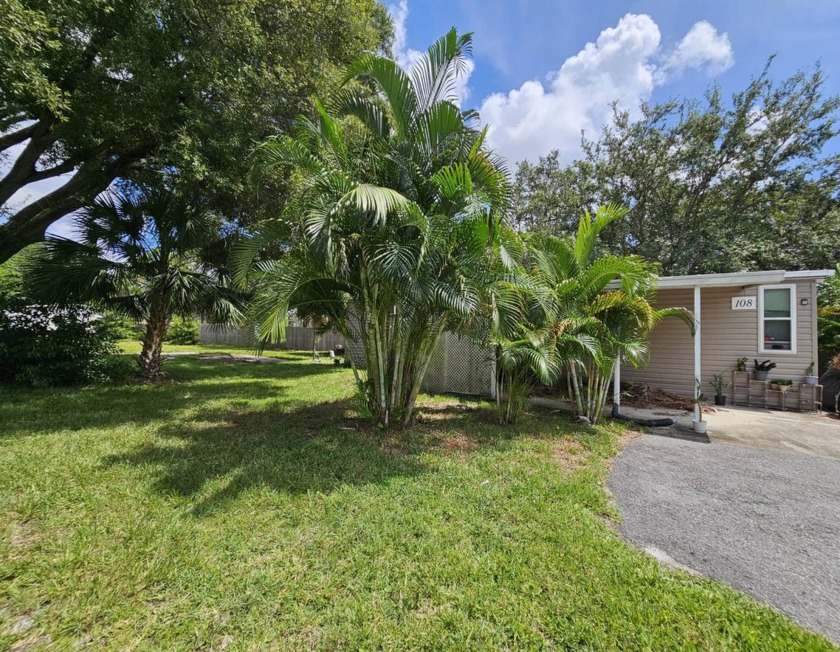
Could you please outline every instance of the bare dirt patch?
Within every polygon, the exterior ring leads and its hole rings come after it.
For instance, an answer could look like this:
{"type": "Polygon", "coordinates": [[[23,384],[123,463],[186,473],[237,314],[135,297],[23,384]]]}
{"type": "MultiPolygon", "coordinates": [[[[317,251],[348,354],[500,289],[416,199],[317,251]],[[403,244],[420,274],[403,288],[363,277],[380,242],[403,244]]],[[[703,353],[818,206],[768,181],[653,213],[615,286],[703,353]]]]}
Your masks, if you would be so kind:
{"type": "Polygon", "coordinates": [[[569,437],[564,437],[556,442],[553,447],[553,457],[556,462],[565,469],[571,471],[580,470],[586,466],[590,455],[590,451],[584,444],[577,440],[569,437]]]}

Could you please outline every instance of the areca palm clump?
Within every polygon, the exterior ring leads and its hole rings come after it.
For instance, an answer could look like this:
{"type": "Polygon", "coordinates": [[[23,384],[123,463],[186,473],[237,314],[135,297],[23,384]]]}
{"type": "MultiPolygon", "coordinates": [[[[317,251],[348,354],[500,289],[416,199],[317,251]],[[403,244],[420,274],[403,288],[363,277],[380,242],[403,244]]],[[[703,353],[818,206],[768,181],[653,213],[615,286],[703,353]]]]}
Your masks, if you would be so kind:
{"type": "Polygon", "coordinates": [[[491,315],[489,333],[496,352],[497,406],[500,423],[514,422],[524,408],[527,395],[537,381],[553,385],[565,375],[569,398],[577,414],[597,423],[601,418],[616,364],[621,359],[638,366],[646,360],[647,336],[660,319],[671,316],[683,319],[693,330],[694,324],[691,312],[678,308],[655,309],[652,304],[658,269],[635,256],[615,256],[602,253],[598,247],[599,236],[604,229],[625,214],[625,209],[617,206],[603,206],[592,216],[587,214],[581,219],[575,238],[546,236],[526,237],[522,248],[507,247],[516,260],[506,269],[497,268],[484,296],[491,315]]]}
{"type": "Polygon", "coordinates": [[[255,288],[254,315],[262,341],[281,339],[290,308],[317,309],[350,341],[360,343],[365,357],[353,361],[362,402],[375,421],[386,427],[409,422],[429,360],[444,330],[464,327],[477,313],[484,270],[496,250],[508,196],[508,176],[502,164],[484,146],[484,132],[477,129],[477,113],[459,109],[455,93],[457,78],[466,68],[472,37],[451,31],[432,45],[407,73],[390,59],[365,54],[348,67],[345,84],[326,104],[316,103],[316,119],[299,118],[295,132],[266,142],[260,149],[265,165],[294,168],[298,191],[285,218],[293,224],[293,234],[279,257],[259,253],[265,245],[278,242],[273,236],[258,237],[240,249],[243,282],[248,278],[255,288]]]}
{"type": "Polygon", "coordinates": [[[627,361],[636,366],[644,363],[648,351],[647,337],[658,322],[667,317],[678,317],[694,330],[693,314],[682,308],[655,308],[653,304],[658,268],[638,257],[599,254],[597,244],[602,231],[625,214],[626,210],[616,206],[603,206],[592,217],[587,213],[580,222],[575,238],[539,237],[531,245],[531,273],[538,284],[549,289],[552,295],[551,308],[547,315],[559,362],[566,368],[570,399],[578,414],[596,424],[602,416],[611,379],[618,361],[627,361]]]}
{"type": "Polygon", "coordinates": [[[557,338],[552,330],[554,307],[549,289],[535,280],[527,271],[525,264],[529,251],[523,240],[515,234],[503,233],[504,250],[500,249],[493,268],[488,269],[482,299],[483,312],[472,326],[475,339],[490,341],[495,359],[496,404],[499,423],[514,423],[525,407],[528,395],[538,381],[548,384],[555,380],[560,370],[556,353],[557,338]]]}
{"type": "Polygon", "coordinates": [[[201,315],[218,323],[231,323],[240,316],[243,304],[239,294],[231,289],[225,274],[218,266],[208,263],[208,255],[220,241],[218,216],[209,210],[200,195],[176,191],[162,186],[156,188],[134,187],[102,196],[86,207],[74,221],[75,239],[49,237],[42,253],[32,264],[29,275],[33,296],[49,303],[81,302],[113,310],[146,323],[138,362],[144,375],[154,377],[161,376],[161,349],[172,317],[201,315]]]}

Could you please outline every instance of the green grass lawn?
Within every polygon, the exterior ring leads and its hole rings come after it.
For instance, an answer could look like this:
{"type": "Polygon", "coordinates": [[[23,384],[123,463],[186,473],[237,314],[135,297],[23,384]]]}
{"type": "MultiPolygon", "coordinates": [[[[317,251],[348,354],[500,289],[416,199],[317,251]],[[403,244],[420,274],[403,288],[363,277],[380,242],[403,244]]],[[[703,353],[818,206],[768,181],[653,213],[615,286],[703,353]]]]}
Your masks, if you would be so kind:
{"type": "Polygon", "coordinates": [[[609,428],[587,429],[551,414],[528,415],[516,429],[498,427],[488,406],[438,397],[425,399],[418,427],[396,436],[360,427],[352,417],[352,372],[309,361],[306,354],[274,353],[282,362],[261,365],[180,358],[167,363],[169,378],[157,384],[128,383],[105,388],[40,390],[0,388],[0,649],[231,650],[515,649],[620,650],[817,650],[834,648],[780,615],[721,585],[664,569],[617,538],[609,522],[616,515],[600,485],[623,432],[609,428]]]}

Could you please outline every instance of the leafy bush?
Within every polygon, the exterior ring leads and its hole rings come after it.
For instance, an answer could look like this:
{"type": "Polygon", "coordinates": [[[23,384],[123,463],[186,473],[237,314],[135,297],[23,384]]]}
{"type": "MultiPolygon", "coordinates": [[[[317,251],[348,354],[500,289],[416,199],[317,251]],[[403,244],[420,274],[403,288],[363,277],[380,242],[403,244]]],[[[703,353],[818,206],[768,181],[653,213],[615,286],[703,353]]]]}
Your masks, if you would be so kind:
{"type": "Polygon", "coordinates": [[[173,344],[184,345],[189,345],[198,344],[200,337],[200,325],[198,321],[193,319],[174,317],[167,331],[166,341],[173,344]]]}
{"type": "Polygon", "coordinates": [[[114,355],[119,352],[101,318],[89,308],[82,306],[60,308],[11,302],[0,308],[0,381],[16,381],[38,386],[47,386],[101,382],[112,379],[126,370],[126,363],[114,355]]]}
{"type": "Polygon", "coordinates": [[[142,330],[132,318],[110,310],[103,310],[102,324],[112,339],[119,340],[140,340],[142,335],[142,330]]]}
{"type": "Polygon", "coordinates": [[[819,356],[818,373],[830,367],[830,361],[834,355],[840,353],[840,265],[838,265],[838,275],[827,279],[820,285],[818,297],[818,332],[819,356]]]}

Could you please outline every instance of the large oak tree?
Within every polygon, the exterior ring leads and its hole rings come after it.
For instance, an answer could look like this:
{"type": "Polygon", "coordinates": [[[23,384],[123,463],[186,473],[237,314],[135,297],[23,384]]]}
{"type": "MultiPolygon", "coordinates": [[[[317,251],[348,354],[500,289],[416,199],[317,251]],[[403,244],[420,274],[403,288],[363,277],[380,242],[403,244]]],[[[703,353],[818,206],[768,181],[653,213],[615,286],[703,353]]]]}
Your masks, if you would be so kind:
{"type": "Polygon", "coordinates": [[[706,273],[758,269],[831,267],[840,255],[840,160],[825,146],[837,135],[838,98],[825,96],[824,75],[819,68],[774,83],[767,69],[728,101],[715,87],[709,91],[703,101],[683,100],[643,106],[638,120],[619,110],[597,140],[584,142],[584,156],[564,167],[556,151],[535,162],[521,162],[517,174],[515,209],[520,228],[559,234],[575,232],[578,214],[612,202],[629,205],[630,211],[603,232],[603,245],[615,253],[640,255],[649,260],[660,261],[666,274],[706,273]]]}
{"type": "Polygon", "coordinates": [[[391,26],[383,6],[372,0],[55,0],[0,0],[0,157],[0,207],[0,262],[26,246],[43,238],[47,226],[93,200],[117,178],[177,168],[182,179],[196,181],[228,209],[247,210],[248,153],[253,143],[289,126],[291,119],[309,107],[309,96],[327,87],[337,70],[362,51],[387,46],[391,26]],[[9,205],[8,200],[34,182],[57,178],[69,173],[73,175],[56,189],[24,207],[9,205]]]}

